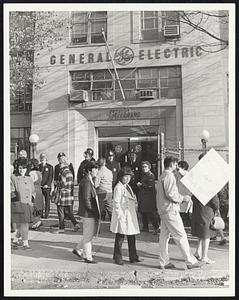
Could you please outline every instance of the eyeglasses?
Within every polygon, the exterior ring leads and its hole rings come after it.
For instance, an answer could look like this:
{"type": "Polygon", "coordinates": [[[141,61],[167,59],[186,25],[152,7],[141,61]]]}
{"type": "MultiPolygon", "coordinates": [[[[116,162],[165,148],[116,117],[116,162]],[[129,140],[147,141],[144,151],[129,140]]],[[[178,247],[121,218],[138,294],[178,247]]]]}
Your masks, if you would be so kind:
{"type": "Polygon", "coordinates": [[[148,168],[148,165],[143,165],[142,168],[148,168]]]}

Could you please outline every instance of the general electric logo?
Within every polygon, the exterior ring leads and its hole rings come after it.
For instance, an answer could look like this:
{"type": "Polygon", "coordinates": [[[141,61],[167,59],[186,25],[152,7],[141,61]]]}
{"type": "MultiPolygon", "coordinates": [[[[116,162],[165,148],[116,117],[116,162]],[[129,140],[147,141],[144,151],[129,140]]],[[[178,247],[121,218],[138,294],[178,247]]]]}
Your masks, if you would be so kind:
{"type": "Polygon", "coordinates": [[[126,46],[125,46],[117,49],[114,56],[114,60],[120,65],[126,65],[132,62],[132,61],[134,57],[134,53],[132,49],[126,46]]]}

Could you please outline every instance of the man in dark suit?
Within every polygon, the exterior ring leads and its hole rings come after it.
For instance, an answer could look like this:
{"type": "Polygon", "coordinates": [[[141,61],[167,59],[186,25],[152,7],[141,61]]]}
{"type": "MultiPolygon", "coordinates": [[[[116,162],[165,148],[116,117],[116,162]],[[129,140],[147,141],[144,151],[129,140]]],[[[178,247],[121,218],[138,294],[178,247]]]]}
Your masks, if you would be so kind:
{"type": "Polygon", "coordinates": [[[45,216],[43,216],[47,219],[49,215],[50,209],[50,196],[51,186],[53,179],[53,166],[47,163],[47,156],[45,153],[41,153],[40,155],[40,159],[39,170],[42,174],[42,179],[41,184],[42,188],[42,192],[44,196],[45,200],[45,216]]]}

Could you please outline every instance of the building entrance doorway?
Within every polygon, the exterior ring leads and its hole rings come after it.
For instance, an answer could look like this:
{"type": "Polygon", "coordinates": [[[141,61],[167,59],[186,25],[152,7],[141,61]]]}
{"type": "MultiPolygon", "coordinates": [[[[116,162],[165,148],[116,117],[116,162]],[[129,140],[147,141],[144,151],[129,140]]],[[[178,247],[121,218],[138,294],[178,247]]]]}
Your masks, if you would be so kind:
{"type": "Polygon", "coordinates": [[[106,157],[108,151],[113,150],[116,156],[116,160],[120,162],[121,166],[128,162],[130,155],[133,151],[136,154],[137,162],[140,163],[145,160],[149,161],[152,166],[151,172],[152,171],[157,179],[158,174],[157,169],[157,160],[159,151],[158,148],[158,138],[159,126],[139,126],[125,127],[121,127],[106,127],[98,128],[98,133],[99,157],[106,157]]]}

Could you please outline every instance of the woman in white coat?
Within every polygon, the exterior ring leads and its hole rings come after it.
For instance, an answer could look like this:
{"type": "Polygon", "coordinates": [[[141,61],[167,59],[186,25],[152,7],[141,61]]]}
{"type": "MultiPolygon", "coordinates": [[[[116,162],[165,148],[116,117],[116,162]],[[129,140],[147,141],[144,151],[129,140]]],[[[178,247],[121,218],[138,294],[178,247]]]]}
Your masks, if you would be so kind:
{"type": "Polygon", "coordinates": [[[140,233],[139,228],[136,211],[137,207],[137,201],[136,197],[128,183],[133,175],[132,170],[128,167],[123,167],[119,172],[118,176],[118,180],[119,180],[114,189],[113,204],[113,209],[110,230],[114,233],[116,233],[115,239],[113,260],[114,259],[116,264],[123,265],[122,254],[122,246],[124,239],[125,234],[127,237],[129,253],[129,259],[131,263],[140,262],[136,249],[135,235],[140,233]]]}

